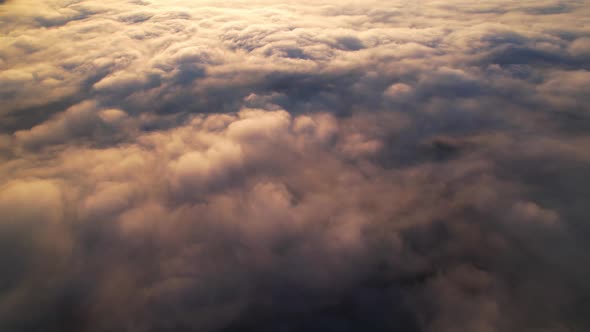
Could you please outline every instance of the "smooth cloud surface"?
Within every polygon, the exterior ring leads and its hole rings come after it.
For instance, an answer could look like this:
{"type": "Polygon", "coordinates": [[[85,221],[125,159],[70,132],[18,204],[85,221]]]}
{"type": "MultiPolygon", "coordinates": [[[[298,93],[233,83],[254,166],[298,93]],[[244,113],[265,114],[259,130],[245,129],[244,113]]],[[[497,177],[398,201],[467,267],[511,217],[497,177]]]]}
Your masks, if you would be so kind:
{"type": "Polygon", "coordinates": [[[311,1],[112,1],[10,0],[0,2],[0,331],[160,332],[209,331],[584,331],[590,329],[590,253],[587,199],[590,195],[590,96],[590,5],[584,1],[490,1],[483,3],[460,1],[328,1],[321,4],[311,1]]]}

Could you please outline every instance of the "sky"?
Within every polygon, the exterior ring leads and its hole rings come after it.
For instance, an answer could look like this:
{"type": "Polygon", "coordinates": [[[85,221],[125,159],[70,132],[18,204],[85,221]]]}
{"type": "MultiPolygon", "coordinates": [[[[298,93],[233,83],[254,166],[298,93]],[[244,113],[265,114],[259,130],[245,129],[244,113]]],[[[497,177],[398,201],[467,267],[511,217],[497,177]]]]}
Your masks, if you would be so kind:
{"type": "Polygon", "coordinates": [[[522,332],[574,332],[590,330],[590,208],[590,5],[589,1],[343,0],[308,1],[108,0],[4,0],[0,2],[0,331],[11,332],[357,332],[522,332]]]}

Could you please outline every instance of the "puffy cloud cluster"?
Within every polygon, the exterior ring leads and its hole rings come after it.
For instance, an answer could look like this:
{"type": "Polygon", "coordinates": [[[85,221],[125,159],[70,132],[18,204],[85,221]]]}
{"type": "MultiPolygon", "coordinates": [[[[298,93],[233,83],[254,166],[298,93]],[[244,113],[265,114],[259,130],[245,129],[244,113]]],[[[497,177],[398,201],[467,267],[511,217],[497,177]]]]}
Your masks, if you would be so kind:
{"type": "Polygon", "coordinates": [[[582,1],[491,1],[484,4],[464,1],[387,2],[237,1],[118,1],[0,0],[0,314],[0,331],[169,332],[200,331],[581,331],[589,329],[590,289],[588,208],[590,160],[589,110],[590,68],[590,6],[582,1]]]}

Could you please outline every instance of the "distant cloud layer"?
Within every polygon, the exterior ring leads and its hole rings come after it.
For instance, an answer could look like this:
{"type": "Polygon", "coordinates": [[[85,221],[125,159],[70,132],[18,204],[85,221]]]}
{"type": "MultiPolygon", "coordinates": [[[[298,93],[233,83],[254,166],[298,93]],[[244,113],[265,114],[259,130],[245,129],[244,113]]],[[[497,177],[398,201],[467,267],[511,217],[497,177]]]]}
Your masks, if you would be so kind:
{"type": "Polygon", "coordinates": [[[590,231],[588,201],[590,194],[590,5],[584,1],[324,1],[203,1],[173,0],[117,1],[9,0],[0,2],[0,331],[14,332],[359,331],[491,332],[518,331],[568,332],[590,330],[590,231]]]}

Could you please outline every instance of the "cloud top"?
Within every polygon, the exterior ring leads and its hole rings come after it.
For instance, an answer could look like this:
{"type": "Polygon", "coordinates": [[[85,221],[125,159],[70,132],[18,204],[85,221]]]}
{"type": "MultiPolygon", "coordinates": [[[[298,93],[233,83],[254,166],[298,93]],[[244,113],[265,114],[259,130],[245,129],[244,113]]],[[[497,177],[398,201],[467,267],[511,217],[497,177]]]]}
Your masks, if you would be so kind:
{"type": "Polygon", "coordinates": [[[0,274],[0,331],[162,332],[207,331],[544,331],[587,331],[590,292],[587,235],[590,158],[589,73],[590,7],[584,1],[491,1],[484,3],[457,1],[393,2],[231,1],[101,1],[0,1],[0,274]]]}

